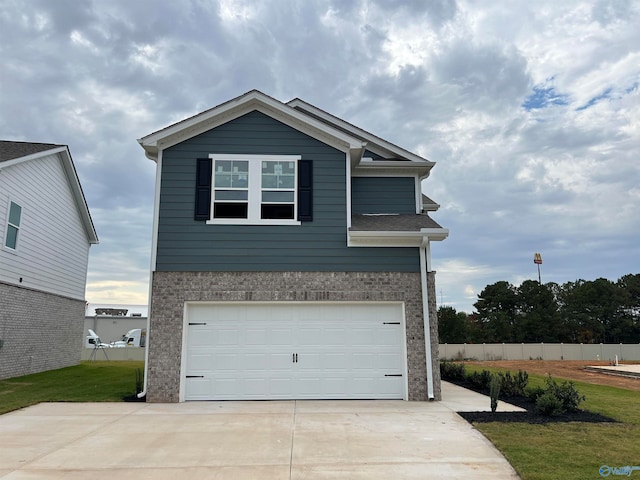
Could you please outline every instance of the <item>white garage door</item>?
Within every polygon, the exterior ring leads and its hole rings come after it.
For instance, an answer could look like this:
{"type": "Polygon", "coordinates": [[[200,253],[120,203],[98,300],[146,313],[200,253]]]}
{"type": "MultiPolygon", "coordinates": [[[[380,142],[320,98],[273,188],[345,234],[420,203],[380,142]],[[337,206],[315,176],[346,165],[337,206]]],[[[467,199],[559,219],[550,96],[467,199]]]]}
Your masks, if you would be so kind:
{"type": "Polygon", "coordinates": [[[401,304],[344,303],[340,304],[298,303],[277,304],[271,303],[229,304],[189,303],[187,307],[186,336],[186,353],[183,384],[185,400],[259,399],[403,399],[405,390],[405,369],[403,308],[401,304]]]}

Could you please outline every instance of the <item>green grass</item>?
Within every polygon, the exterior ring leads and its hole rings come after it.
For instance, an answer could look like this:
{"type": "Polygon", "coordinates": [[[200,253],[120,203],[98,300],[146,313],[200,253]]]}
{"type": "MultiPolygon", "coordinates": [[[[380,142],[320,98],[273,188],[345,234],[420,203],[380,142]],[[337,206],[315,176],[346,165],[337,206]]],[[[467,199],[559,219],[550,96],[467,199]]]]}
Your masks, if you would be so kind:
{"type": "Polygon", "coordinates": [[[136,388],[136,369],[144,369],[144,362],[124,361],[116,362],[83,362],[79,365],[0,381],[0,414],[42,402],[113,402],[122,401],[124,397],[134,395],[136,388]]]}
{"type": "MultiPolygon", "coordinates": [[[[622,423],[600,424],[576,422],[536,425],[512,423],[478,423],[473,425],[480,431],[502,452],[523,480],[598,479],[600,466],[605,465],[613,467],[628,466],[640,466],[640,392],[579,382],[574,382],[577,388],[587,398],[580,408],[606,415],[622,423]]],[[[529,374],[529,386],[544,385],[545,376],[529,374]]],[[[496,372],[501,369],[465,364],[467,371],[487,369],[496,372]]],[[[633,472],[632,475],[640,476],[640,472],[633,472]]]]}

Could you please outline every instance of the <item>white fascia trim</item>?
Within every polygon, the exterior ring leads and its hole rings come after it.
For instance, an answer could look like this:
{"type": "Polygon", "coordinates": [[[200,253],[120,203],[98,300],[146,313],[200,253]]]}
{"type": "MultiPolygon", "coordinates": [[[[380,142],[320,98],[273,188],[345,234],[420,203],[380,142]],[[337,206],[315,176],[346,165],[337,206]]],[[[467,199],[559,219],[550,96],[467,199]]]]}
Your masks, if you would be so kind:
{"type": "Polygon", "coordinates": [[[82,188],[68,148],[66,145],[60,153],[60,157],[67,177],[78,209],[79,209],[83,225],[88,238],[89,244],[98,244],[99,242],[98,238],[82,188]]]}
{"type": "Polygon", "coordinates": [[[370,161],[372,162],[361,161],[354,170],[354,175],[363,176],[373,176],[410,175],[416,175],[421,180],[427,178],[430,174],[431,169],[433,165],[422,163],[415,163],[400,161],[370,161]]]}
{"type": "Polygon", "coordinates": [[[348,246],[376,247],[379,246],[387,247],[391,246],[404,247],[420,247],[424,241],[441,241],[447,238],[449,233],[449,229],[425,228],[418,231],[348,231],[348,246]]]}
{"type": "Polygon", "coordinates": [[[167,148],[243,115],[255,110],[259,111],[342,151],[362,148],[363,142],[282,103],[257,91],[253,91],[242,96],[147,136],[142,138],[137,141],[144,148],[148,158],[155,160],[158,150],[167,148]]]}

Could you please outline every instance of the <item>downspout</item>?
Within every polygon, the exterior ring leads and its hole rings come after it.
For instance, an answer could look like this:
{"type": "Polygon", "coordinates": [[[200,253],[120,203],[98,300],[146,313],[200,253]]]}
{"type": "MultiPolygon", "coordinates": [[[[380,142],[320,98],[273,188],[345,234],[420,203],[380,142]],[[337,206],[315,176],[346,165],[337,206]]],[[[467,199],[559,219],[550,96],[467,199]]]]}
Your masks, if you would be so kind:
{"type": "Polygon", "coordinates": [[[420,258],[421,280],[423,304],[423,317],[425,344],[425,350],[427,377],[427,390],[428,398],[431,402],[435,399],[434,392],[433,368],[431,342],[429,304],[427,281],[427,272],[430,266],[429,237],[424,237],[420,247],[420,258]]]}
{"type": "Polygon", "coordinates": [[[160,186],[161,178],[162,156],[162,150],[160,150],[156,159],[148,156],[152,160],[156,161],[157,165],[154,195],[154,212],[152,232],[152,244],[150,264],[150,272],[148,294],[148,302],[146,334],[144,375],[143,388],[141,392],[137,394],[137,398],[144,398],[147,394],[149,359],[150,331],[151,308],[152,300],[153,272],[155,271],[157,244],[160,186]]]}

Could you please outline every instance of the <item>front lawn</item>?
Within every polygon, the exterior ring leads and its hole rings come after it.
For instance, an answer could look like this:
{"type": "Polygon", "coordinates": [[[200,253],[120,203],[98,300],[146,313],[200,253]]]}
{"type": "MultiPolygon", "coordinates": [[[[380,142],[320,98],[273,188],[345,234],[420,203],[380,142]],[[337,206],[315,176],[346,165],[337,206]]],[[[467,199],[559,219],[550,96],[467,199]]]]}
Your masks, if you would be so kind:
{"type": "Polygon", "coordinates": [[[120,361],[116,362],[83,362],[79,365],[0,381],[0,414],[42,402],[117,402],[136,393],[136,370],[144,370],[144,362],[130,361],[120,361]]]}
{"type": "MultiPolygon", "coordinates": [[[[586,401],[580,405],[583,409],[602,414],[617,420],[622,423],[591,423],[577,422],[536,425],[525,423],[474,423],[475,428],[482,432],[504,455],[524,480],[603,479],[599,472],[600,467],[604,465],[611,467],[640,466],[640,392],[579,382],[574,382],[580,393],[586,396],[586,401]]],[[[530,385],[544,385],[545,377],[538,375],[529,375],[530,385]]],[[[465,365],[468,371],[483,370],[482,366],[465,365]]],[[[640,477],[640,470],[631,474],[640,477]]]]}

